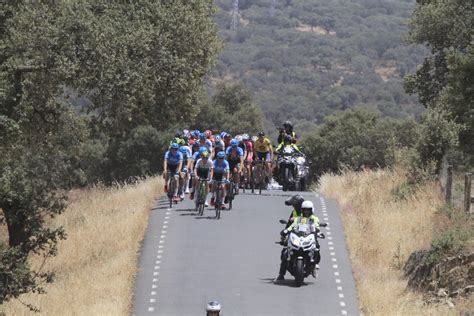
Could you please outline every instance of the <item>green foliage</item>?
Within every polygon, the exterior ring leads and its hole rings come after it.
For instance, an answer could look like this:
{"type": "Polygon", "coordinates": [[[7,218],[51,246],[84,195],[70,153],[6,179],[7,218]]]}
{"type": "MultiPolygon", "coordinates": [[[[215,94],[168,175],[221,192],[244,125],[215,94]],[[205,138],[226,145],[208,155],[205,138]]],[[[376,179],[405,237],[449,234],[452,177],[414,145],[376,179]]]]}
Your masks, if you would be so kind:
{"type": "Polygon", "coordinates": [[[432,241],[425,260],[425,264],[432,265],[437,263],[448,256],[456,254],[463,250],[466,242],[472,235],[472,231],[470,235],[469,232],[458,227],[450,228],[443,231],[438,235],[432,241]]]}
{"type": "Polygon", "coordinates": [[[183,1],[98,2],[85,0],[80,2],[60,1],[53,2],[35,1],[1,1],[0,9],[0,153],[0,225],[6,225],[8,232],[8,240],[0,242],[0,304],[23,293],[34,291],[42,292],[41,284],[52,281],[51,274],[33,270],[28,264],[28,255],[35,254],[46,257],[55,255],[57,241],[66,237],[61,227],[48,227],[46,221],[62,212],[66,204],[65,191],[73,185],[89,183],[98,180],[114,181],[156,172],[160,165],[161,151],[169,140],[167,131],[188,116],[190,122],[197,110],[196,105],[202,94],[202,82],[220,46],[212,16],[215,11],[211,0],[199,1],[183,1]]]}
{"type": "Polygon", "coordinates": [[[407,30],[405,19],[410,15],[414,1],[383,1],[361,0],[347,2],[315,0],[277,1],[274,9],[270,8],[273,1],[245,1],[245,5],[239,0],[240,26],[235,30],[228,29],[233,0],[219,0],[215,2],[221,9],[215,18],[220,27],[222,36],[226,44],[213,74],[218,79],[232,78],[243,82],[253,93],[256,103],[260,105],[265,116],[272,124],[267,132],[271,131],[288,119],[294,122],[297,133],[306,132],[323,123],[325,116],[362,104],[370,104],[384,115],[396,118],[418,115],[424,110],[417,102],[416,97],[405,95],[402,84],[404,75],[414,70],[428,51],[421,46],[405,46],[401,39],[407,30]]]}
{"type": "Polygon", "coordinates": [[[325,172],[339,172],[340,168],[347,167],[357,170],[368,168],[381,168],[392,165],[395,160],[394,148],[409,146],[412,139],[416,137],[416,131],[411,120],[401,122],[383,118],[375,112],[364,108],[354,108],[335,115],[327,117],[325,123],[320,126],[318,130],[305,136],[302,141],[305,146],[305,152],[312,160],[311,172],[316,177],[325,172]]]}
{"type": "MultiPolygon", "coordinates": [[[[460,147],[469,157],[470,165],[474,164],[474,141],[472,135],[474,135],[474,97],[472,89],[474,85],[474,27],[474,3],[470,0],[434,0],[430,1],[418,1],[410,25],[410,42],[425,44],[431,48],[431,55],[426,58],[421,66],[415,73],[408,76],[405,81],[405,85],[408,92],[417,93],[422,104],[426,106],[444,109],[444,120],[452,120],[463,127],[458,136],[460,147]]],[[[445,149],[444,143],[439,148],[445,149]]]]}

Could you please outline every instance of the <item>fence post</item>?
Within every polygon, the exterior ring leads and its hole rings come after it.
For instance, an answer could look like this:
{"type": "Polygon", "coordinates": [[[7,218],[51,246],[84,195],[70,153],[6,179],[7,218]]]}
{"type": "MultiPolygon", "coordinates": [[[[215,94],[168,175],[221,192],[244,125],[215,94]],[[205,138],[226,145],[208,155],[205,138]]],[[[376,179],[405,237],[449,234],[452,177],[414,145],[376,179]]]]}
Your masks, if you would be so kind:
{"type": "Polygon", "coordinates": [[[452,168],[453,168],[450,164],[447,168],[447,172],[446,189],[445,200],[447,204],[451,205],[452,187],[452,174],[453,176],[452,168]]]}
{"type": "Polygon", "coordinates": [[[471,200],[471,178],[472,174],[470,173],[466,173],[465,176],[464,195],[464,211],[469,214],[470,210],[471,200]]]}

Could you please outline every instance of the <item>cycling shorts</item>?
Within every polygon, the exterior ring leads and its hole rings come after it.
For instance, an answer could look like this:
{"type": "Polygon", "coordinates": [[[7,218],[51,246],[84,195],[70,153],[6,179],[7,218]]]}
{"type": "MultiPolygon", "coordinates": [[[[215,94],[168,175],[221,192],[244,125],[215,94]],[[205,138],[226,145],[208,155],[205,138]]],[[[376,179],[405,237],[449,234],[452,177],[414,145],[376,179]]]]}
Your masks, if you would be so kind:
{"type": "Polygon", "coordinates": [[[247,151],[247,154],[245,158],[245,162],[249,162],[253,161],[253,152],[251,151],[247,151]]]}
{"type": "Polygon", "coordinates": [[[210,172],[209,168],[198,168],[196,171],[199,178],[202,178],[207,179],[209,176],[209,170],[210,172]]]}
{"type": "Polygon", "coordinates": [[[168,170],[171,174],[175,175],[177,172],[178,165],[167,164],[167,168],[168,170]]]}
{"type": "Polygon", "coordinates": [[[239,169],[240,167],[240,160],[228,160],[229,166],[230,171],[233,172],[234,168],[235,168],[239,169]]]}
{"type": "Polygon", "coordinates": [[[214,172],[213,174],[213,178],[212,180],[218,181],[222,181],[223,179],[224,173],[218,173],[214,172]]]}
{"type": "Polygon", "coordinates": [[[270,152],[257,152],[257,159],[259,160],[263,160],[267,162],[270,162],[270,152]]]}

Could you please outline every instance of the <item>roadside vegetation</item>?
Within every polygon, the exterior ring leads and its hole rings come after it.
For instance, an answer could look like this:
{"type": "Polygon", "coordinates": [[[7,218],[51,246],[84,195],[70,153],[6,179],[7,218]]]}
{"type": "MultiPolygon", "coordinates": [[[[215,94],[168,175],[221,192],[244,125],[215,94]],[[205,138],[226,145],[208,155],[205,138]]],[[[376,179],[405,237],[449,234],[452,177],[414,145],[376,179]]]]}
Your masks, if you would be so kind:
{"type": "MultiPolygon", "coordinates": [[[[362,313],[368,315],[458,315],[462,311],[469,310],[474,307],[468,297],[455,302],[455,308],[449,308],[447,304],[426,304],[422,294],[407,290],[407,281],[404,277],[403,268],[411,253],[420,249],[430,249],[435,260],[456,254],[460,251],[474,251],[472,224],[465,220],[461,221],[453,218],[453,213],[446,211],[443,198],[436,181],[428,181],[416,187],[408,195],[402,188],[406,186],[408,180],[405,168],[397,168],[393,170],[369,170],[358,172],[347,170],[338,175],[325,174],[321,179],[320,190],[329,197],[337,199],[341,209],[346,241],[348,245],[353,271],[356,281],[359,302],[362,313]]],[[[456,218],[461,219],[463,214],[457,214],[456,218]]]]}
{"type": "MultiPolygon", "coordinates": [[[[157,177],[140,180],[134,184],[106,186],[97,185],[87,189],[78,189],[70,192],[69,197],[70,202],[64,214],[49,222],[48,226],[62,226],[67,233],[67,239],[58,244],[58,256],[45,260],[39,256],[33,256],[31,260],[32,268],[38,271],[50,271],[55,273],[55,283],[44,285],[47,295],[25,294],[21,298],[1,305],[0,311],[8,315],[35,315],[23,303],[28,304],[41,309],[41,314],[50,315],[128,315],[132,303],[133,283],[137,267],[137,256],[148,220],[149,213],[155,199],[162,191],[163,186],[162,179],[157,177]]],[[[3,228],[0,235],[3,240],[7,235],[3,228]]]]}

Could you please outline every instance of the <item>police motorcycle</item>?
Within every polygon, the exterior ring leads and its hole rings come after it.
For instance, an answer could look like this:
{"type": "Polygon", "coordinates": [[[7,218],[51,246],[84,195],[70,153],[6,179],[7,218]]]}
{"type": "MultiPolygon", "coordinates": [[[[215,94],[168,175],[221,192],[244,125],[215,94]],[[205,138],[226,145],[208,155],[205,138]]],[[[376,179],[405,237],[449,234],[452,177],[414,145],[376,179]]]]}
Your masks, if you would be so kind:
{"type": "MultiPolygon", "coordinates": [[[[313,273],[315,266],[315,258],[319,257],[319,253],[320,249],[317,246],[316,238],[325,239],[325,235],[317,229],[315,230],[313,225],[298,223],[294,229],[289,234],[285,236],[282,233],[282,238],[279,244],[286,247],[286,258],[282,258],[282,260],[287,260],[287,270],[295,279],[295,283],[296,287],[300,287],[306,277],[313,273]]],[[[288,222],[283,219],[279,221],[282,224],[287,224],[288,222]]],[[[320,223],[320,227],[326,227],[328,223],[320,223]]]]}
{"type": "Polygon", "coordinates": [[[280,153],[277,160],[277,165],[279,172],[278,182],[282,187],[283,191],[291,190],[294,186],[296,174],[295,174],[297,163],[296,158],[296,152],[294,148],[290,146],[285,146],[280,153]]]}

